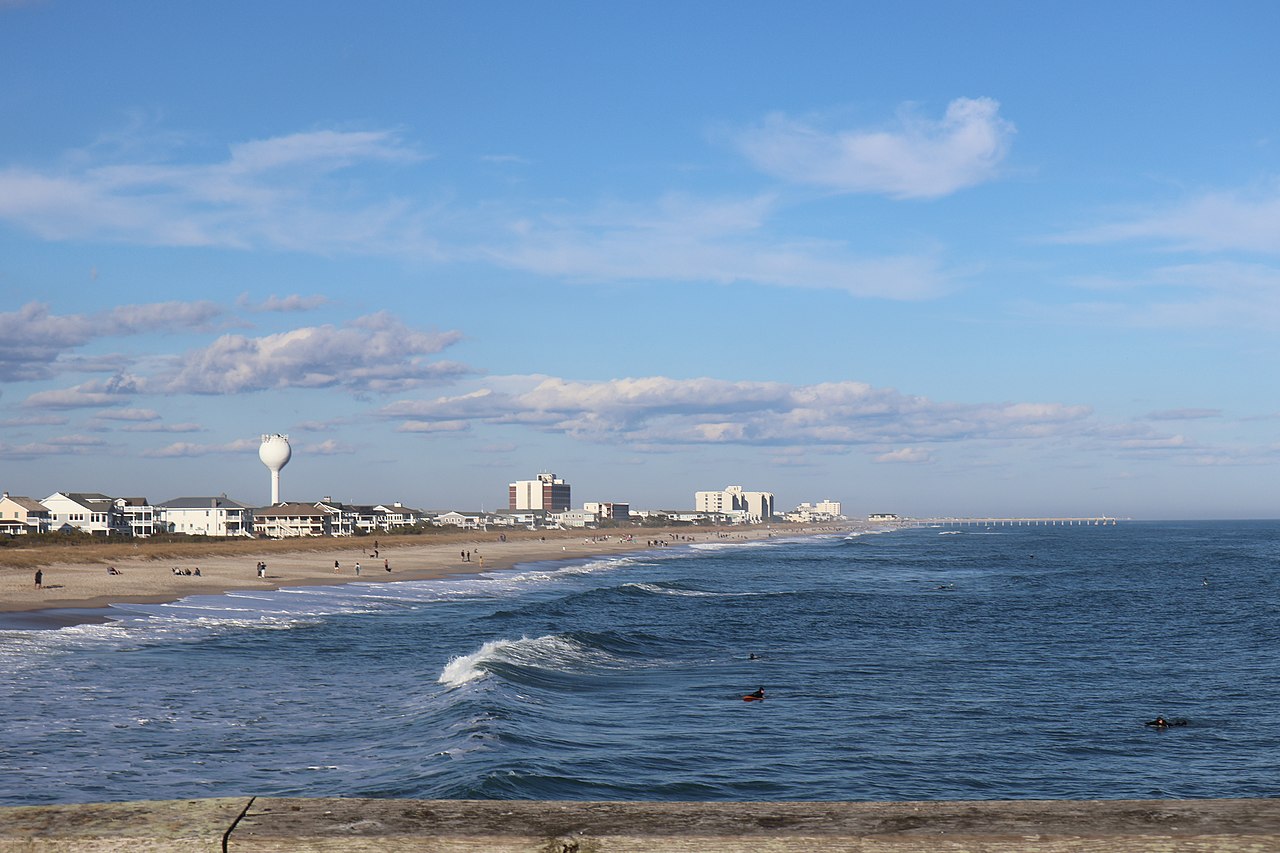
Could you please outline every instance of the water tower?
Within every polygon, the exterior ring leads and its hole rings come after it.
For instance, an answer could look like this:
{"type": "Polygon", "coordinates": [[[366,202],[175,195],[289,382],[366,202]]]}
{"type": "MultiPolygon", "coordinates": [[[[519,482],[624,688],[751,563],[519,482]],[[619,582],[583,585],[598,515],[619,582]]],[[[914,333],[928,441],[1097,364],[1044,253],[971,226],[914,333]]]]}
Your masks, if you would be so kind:
{"type": "Polygon", "coordinates": [[[264,465],[271,471],[271,502],[273,506],[280,502],[279,490],[280,480],[280,471],[291,460],[291,449],[287,435],[272,434],[262,436],[262,441],[259,451],[259,456],[264,465]]]}

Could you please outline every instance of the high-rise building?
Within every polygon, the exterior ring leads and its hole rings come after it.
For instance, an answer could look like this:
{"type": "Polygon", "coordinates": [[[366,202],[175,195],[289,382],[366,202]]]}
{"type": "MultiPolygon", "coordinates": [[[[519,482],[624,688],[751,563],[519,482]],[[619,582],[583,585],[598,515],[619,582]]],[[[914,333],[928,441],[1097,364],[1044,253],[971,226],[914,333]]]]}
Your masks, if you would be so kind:
{"type": "Polygon", "coordinates": [[[695,511],[731,515],[738,514],[753,522],[768,521],[774,514],[774,493],[754,491],[745,491],[741,486],[731,485],[720,491],[699,491],[695,493],[695,511]]]}
{"type": "Polygon", "coordinates": [[[558,479],[554,473],[543,472],[534,480],[519,481],[509,484],[509,510],[542,510],[548,512],[565,512],[571,507],[570,485],[562,479],[558,479]]]}

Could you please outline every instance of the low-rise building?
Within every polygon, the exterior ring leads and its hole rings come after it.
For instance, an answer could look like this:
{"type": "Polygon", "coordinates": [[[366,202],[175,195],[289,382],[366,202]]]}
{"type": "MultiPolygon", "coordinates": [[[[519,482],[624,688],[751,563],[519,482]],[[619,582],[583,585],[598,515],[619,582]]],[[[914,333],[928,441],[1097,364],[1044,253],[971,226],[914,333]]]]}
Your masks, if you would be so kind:
{"type": "Polygon", "coordinates": [[[129,535],[131,529],[116,506],[113,498],[99,493],[55,493],[40,501],[50,512],[50,529],[57,531],[71,531],[76,530],[96,535],[129,535]]]}
{"type": "Polygon", "coordinates": [[[584,528],[598,524],[598,517],[595,513],[582,510],[568,510],[560,513],[551,514],[551,520],[563,528],[584,528]]]}
{"type": "Polygon", "coordinates": [[[156,508],[151,505],[146,497],[126,497],[114,499],[114,504],[124,523],[129,529],[132,536],[146,538],[158,531],[156,508]]]}
{"type": "Polygon", "coordinates": [[[786,514],[786,520],[801,523],[817,523],[844,520],[841,503],[837,501],[825,500],[815,503],[803,502],[794,510],[786,514]]]}
{"type": "Polygon", "coordinates": [[[585,502],[583,508],[584,512],[595,514],[599,519],[623,522],[629,520],[630,514],[630,504],[621,502],[585,502]]]}
{"type": "Polygon", "coordinates": [[[7,491],[0,495],[0,533],[15,535],[47,532],[50,528],[50,510],[38,501],[29,497],[11,496],[7,491]]]}
{"type": "Polygon", "coordinates": [[[454,511],[437,515],[433,523],[438,526],[453,526],[465,529],[480,529],[487,525],[488,517],[483,513],[466,513],[454,511]]]}
{"type": "Polygon", "coordinates": [[[161,503],[156,508],[160,518],[159,525],[166,532],[192,535],[225,537],[250,536],[254,534],[254,510],[247,505],[222,495],[217,497],[180,497],[161,503]]]}
{"type": "Polygon", "coordinates": [[[325,496],[322,500],[315,503],[315,507],[330,515],[329,535],[340,536],[351,536],[357,531],[357,508],[334,500],[329,496],[325,496]]]}
{"type": "Polygon", "coordinates": [[[393,502],[389,504],[380,504],[372,508],[379,516],[379,525],[385,530],[393,530],[400,527],[411,527],[426,519],[423,511],[407,507],[399,502],[393,502]]]}
{"type": "Polygon", "coordinates": [[[333,535],[331,526],[333,515],[311,504],[303,503],[283,502],[277,505],[253,509],[253,529],[256,535],[272,538],[280,538],[333,535]]]}

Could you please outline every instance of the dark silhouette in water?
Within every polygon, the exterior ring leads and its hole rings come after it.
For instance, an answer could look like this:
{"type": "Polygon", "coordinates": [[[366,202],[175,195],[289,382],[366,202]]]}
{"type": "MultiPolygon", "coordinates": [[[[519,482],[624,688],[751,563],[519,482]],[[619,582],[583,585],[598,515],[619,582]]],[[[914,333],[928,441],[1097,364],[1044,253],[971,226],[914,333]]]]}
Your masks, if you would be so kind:
{"type": "Polygon", "coordinates": [[[1162,728],[1174,727],[1181,726],[1185,726],[1189,723],[1186,719],[1178,718],[1167,720],[1162,716],[1158,716],[1155,720],[1149,721],[1144,724],[1147,726],[1162,728]]]}

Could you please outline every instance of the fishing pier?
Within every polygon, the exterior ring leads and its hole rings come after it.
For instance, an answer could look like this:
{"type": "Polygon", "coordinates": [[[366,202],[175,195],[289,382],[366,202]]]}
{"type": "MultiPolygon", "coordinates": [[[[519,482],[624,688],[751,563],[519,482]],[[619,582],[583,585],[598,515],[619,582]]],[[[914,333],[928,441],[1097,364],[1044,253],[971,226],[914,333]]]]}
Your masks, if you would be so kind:
{"type": "Polygon", "coordinates": [[[1113,526],[1117,524],[1118,518],[1103,516],[1095,517],[946,517],[924,518],[897,518],[897,524],[909,527],[1003,527],[1026,526],[1113,526]]]}

